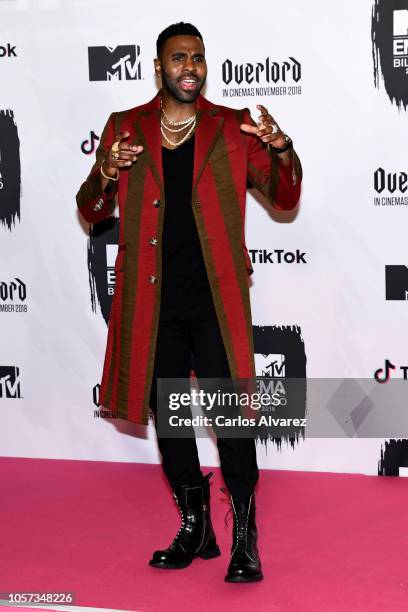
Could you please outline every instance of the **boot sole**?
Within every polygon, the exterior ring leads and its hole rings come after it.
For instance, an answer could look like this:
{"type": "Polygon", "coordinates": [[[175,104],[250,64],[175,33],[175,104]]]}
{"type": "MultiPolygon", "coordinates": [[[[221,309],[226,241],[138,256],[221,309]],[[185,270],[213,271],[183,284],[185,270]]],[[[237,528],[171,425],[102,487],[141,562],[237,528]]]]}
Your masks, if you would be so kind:
{"type": "Polygon", "coordinates": [[[241,576],[232,576],[230,577],[226,576],[224,580],[226,581],[224,582],[235,583],[240,583],[255,582],[259,581],[263,579],[263,574],[258,574],[256,575],[251,577],[245,578],[241,576]]]}
{"type": "Polygon", "coordinates": [[[205,552],[194,555],[192,559],[184,564],[178,565],[149,561],[149,565],[156,568],[163,569],[183,569],[187,567],[191,564],[194,559],[199,557],[203,559],[208,560],[220,556],[221,554],[220,550],[218,546],[215,548],[205,552]]]}
{"type": "Polygon", "coordinates": [[[182,565],[173,565],[162,563],[158,563],[150,561],[149,560],[149,565],[152,567],[162,569],[183,569],[187,567],[191,564],[192,560],[182,565]]]}

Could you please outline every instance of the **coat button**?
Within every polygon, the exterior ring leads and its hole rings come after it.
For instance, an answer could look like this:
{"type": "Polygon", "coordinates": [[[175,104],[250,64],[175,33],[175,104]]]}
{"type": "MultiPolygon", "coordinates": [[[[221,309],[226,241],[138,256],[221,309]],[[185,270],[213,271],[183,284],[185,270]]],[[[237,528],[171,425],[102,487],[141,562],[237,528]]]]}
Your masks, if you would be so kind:
{"type": "Polygon", "coordinates": [[[154,201],[153,199],[153,205],[155,208],[159,208],[161,205],[161,203],[159,199],[155,199],[154,201]]]}
{"type": "Polygon", "coordinates": [[[157,238],[153,237],[149,240],[149,244],[153,246],[156,246],[158,241],[157,242],[157,238]]]}
{"type": "Polygon", "coordinates": [[[149,275],[149,281],[151,284],[155,284],[157,282],[157,278],[155,276],[151,275],[150,277],[149,275]]]}
{"type": "Polygon", "coordinates": [[[198,201],[194,201],[194,206],[198,208],[201,207],[201,203],[198,201]]]}
{"type": "Polygon", "coordinates": [[[92,205],[92,209],[95,211],[100,211],[103,206],[104,202],[102,198],[100,196],[97,201],[92,205]]]}

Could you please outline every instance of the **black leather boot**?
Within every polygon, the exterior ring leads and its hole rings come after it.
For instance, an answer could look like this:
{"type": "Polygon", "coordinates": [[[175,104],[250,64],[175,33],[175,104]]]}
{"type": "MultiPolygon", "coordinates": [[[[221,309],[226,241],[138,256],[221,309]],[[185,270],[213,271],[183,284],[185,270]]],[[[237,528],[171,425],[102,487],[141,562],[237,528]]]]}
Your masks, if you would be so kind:
{"type": "Polygon", "coordinates": [[[245,499],[241,500],[231,496],[231,503],[234,515],[233,532],[233,542],[231,550],[231,558],[227,573],[225,577],[225,582],[252,582],[262,580],[263,576],[257,546],[257,530],[255,522],[255,494],[253,493],[245,499]]]}
{"type": "Polygon", "coordinates": [[[220,555],[220,550],[217,544],[210,516],[210,502],[209,479],[213,473],[211,472],[193,484],[186,484],[174,488],[173,494],[181,514],[181,526],[173,541],[167,549],[155,551],[149,565],[159,568],[168,569],[180,569],[188,566],[196,556],[205,559],[210,559],[220,555]]]}

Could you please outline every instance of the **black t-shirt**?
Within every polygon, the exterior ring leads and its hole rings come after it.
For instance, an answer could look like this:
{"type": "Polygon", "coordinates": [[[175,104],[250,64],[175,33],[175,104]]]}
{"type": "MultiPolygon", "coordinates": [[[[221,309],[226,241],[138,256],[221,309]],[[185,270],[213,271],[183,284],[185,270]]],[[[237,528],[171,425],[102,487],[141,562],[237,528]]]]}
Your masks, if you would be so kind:
{"type": "Polygon", "coordinates": [[[165,195],[165,210],[162,243],[162,265],[161,320],[184,317],[189,318],[214,313],[212,297],[191,203],[192,197],[194,150],[195,137],[193,136],[180,146],[172,150],[162,147],[162,159],[165,195]]]}

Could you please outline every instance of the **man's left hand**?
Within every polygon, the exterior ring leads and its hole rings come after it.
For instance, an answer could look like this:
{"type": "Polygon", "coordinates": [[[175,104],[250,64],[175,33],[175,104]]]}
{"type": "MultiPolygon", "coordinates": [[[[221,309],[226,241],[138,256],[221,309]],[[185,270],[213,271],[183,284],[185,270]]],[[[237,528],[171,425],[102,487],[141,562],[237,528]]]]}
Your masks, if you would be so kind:
{"type": "Polygon", "coordinates": [[[255,135],[266,144],[270,144],[275,147],[280,148],[284,147],[286,143],[285,136],[273,118],[265,107],[261,105],[257,105],[257,108],[261,111],[261,115],[259,117],[258,126],[247,124],[241,124],[240,129],[246,133],[255,135]]]}

